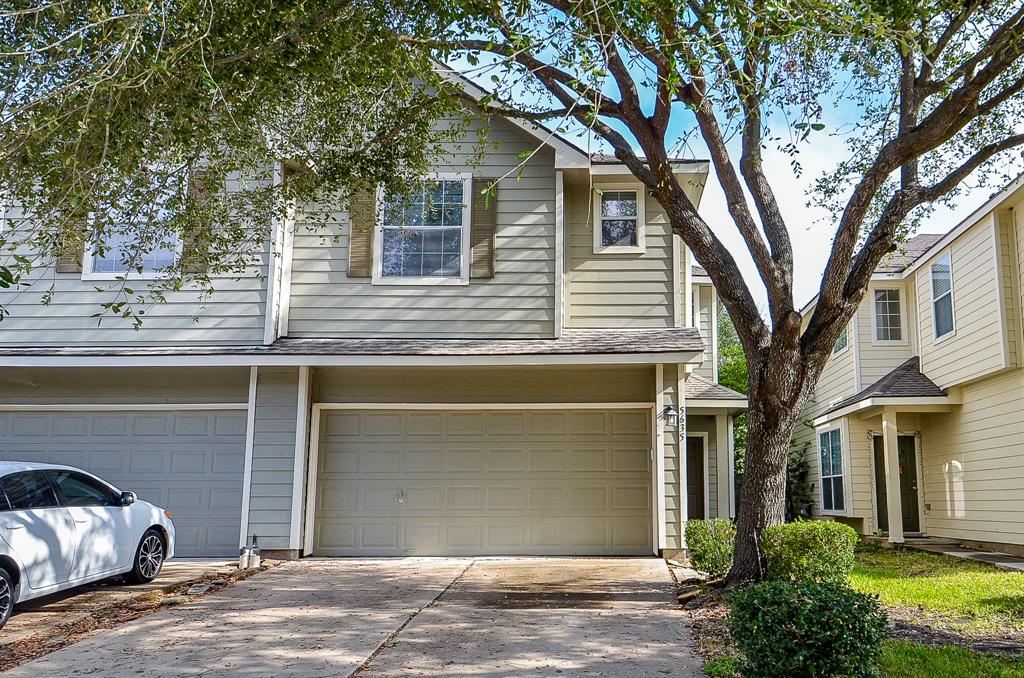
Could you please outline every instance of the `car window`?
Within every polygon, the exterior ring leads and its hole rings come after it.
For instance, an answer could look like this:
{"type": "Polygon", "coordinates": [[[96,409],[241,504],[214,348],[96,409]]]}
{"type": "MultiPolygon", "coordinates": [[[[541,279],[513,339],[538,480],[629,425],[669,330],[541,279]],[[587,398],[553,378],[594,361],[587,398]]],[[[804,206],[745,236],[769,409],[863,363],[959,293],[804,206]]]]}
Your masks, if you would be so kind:
{"type": "Polygon", "coordinates": [[[58,505],[56,496],[44,473],[37,471],[32,471],[13,474],[3,478],[0,484],[12,510],[55,507],[58,505]]]}
{"type": "Polygon", "coordinates": [[[96,506],[114,506],[118,504],[113,492],[103,484],[92,478],[80,473],[69,471],[52,471],[51,477],[60,490],[67,506],[75,507],[96,506]]]}

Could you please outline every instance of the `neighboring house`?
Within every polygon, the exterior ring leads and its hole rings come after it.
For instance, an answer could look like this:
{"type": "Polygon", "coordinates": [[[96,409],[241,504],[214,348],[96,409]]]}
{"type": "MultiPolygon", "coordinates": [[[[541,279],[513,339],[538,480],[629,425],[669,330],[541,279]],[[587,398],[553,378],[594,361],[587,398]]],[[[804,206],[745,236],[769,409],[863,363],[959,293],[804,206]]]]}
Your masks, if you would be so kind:
{"type": "MultiPolygon", "coordinates": [[[[356,197],[351,214],[308,204],[275,228],[274,249],[265,244],[259,276],[221,280],[209,301],[186,289],[149,309],[139,331],[113,317],[95,324],[101,300],[95,280],[116,277],[117,261],[71,258],[41,273],[31,288],[0,293],[11,315],[0,324],[0,457],[79,465],[174,511],[180,555],[233,554],[247,535],[257,534],[262,547],[280,555],[647,554],[680,549],[687,517],[728,516],[733,512],[731,421],[747,405],[744,396],[715,384],[717,297],[706,274],[697,269],[654,198],[613,158],[592,157],[547,130],[494,117],[469,126],[464,144],[451,144],[429,183],[443,209],[434,224],[402,232],[368,196],[356,197]],[[315,208],[335,211],[328,239],[309,229],[305,219],[315,208]],[[501,177],[494,199],[479,197],[480,188],[501,177]],[[489,151],[474,164],[481,127],[489,151]],[[56,292],[50,305],[38,303],[51,284],[56,292]]],[[[698,204],[708,171],[707,162],[679,160],[675,166],[679,182],[698,204]]]]}
{"type": "Polygon", "coordinates": [[[808,424],[800,429],[795,441],[810,452],[815,514],[848,522],[863,534],[886,533],[891,542],[902,542],[906,535],[918,534],[952,539],[982,547],[1024,554],[1024,367],[1022,363],[1021,278],[1024,273],[1024,178],[1017,179],[945,235],[916,235],[875,271],[862,305],[839,340],[803,415],[808,424]]]}

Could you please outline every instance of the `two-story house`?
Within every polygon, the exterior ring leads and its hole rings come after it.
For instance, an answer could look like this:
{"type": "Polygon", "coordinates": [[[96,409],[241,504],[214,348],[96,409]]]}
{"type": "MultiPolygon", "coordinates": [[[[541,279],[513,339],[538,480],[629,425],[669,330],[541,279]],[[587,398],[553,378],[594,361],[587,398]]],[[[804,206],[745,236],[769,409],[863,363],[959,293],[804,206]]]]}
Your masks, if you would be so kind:
{"type": "Polygon", "coordinates": [[[804,412],[805,424],[796,437],[796,445],[810,453],[816,515],[837,518],[868,534],[887,534],[891,542],[903,542],[905,535],[927,535],[1003,551],[1024,553],[1024,367],[1022,363],[1021,278],[1024,273],[1024,178],[1017,179],[944,235],[917,235],[874,271],[866,297],[839,341],[804,412]]]}
{"type": "MultiPolygon", "coordinates": [[[[614,159],[591,155],[546,129],[493,116],[470,124],[463,143],[450,143],[421,188],[403,199],[403,212],[420,210],[412,225],[397,219],[386,194],[355,196],[350,214],[337,205],[304,205],[275,227],[253,275],[218,279],[213,297],[182,289],[148,310],[140,330],[116,318],[94,319],[104,296],[95,287],[124,273],[116,256],[86,252],[39,271],[30,287],[0,292],[10,315],[0,323],[0,457],[79,465],[174,512],[180,555],[233,554],[248,534],[277,555],[647,554],[680,549],[686,519],[732,513],[731,419],[747,405],[743,396],[715,384],[716,294],[647,191],[614,159]],[[331,211],[329,233],[308,227],[315,210],[331,211]],[[498,179],[493,198],[480,193],[498,179]],[[39,301],[52,286],[52,303],[39,301]]],[[[697,204],[709,169],[704,161],[678,160],[675,176],[697,204]]],[[[471,97],[482,92],[464,82],[471,97]]]]}

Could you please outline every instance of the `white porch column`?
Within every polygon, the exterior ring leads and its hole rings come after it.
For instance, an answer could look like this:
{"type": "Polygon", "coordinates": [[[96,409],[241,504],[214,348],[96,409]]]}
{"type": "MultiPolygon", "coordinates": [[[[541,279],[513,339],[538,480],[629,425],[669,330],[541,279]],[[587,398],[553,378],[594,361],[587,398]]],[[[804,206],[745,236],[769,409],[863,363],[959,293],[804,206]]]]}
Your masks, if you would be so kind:
{"type": "Polygon", "coordinates": [[[887,504],[889,543],[904,543],[902,516],[898,447],[898,438],[897,417],[895,409],[891,407],[884,407],[882,414],[882,425],[884,456],[884,464],[887,504]]]}
{"type": "Polygon", "coordinates": [[[732,442],[729,434],[728,415],[724,413],[715,415],[716,435],[717,517],[728,519],[731,513],[730,467],[732,442]]]}
{"type": "Polygon", "coordinates": [[[678,490],[679,508],[679,523],[680,545],[683,550],[687,549],[685,530],[688,519],[687,442],[686,389],[686,378],[689,373],[688,365],[679,364],[677,368],[677,388],[679,407],[679,424],[677,428],[678,438],[678,461],[679,485],[678,490]]]}

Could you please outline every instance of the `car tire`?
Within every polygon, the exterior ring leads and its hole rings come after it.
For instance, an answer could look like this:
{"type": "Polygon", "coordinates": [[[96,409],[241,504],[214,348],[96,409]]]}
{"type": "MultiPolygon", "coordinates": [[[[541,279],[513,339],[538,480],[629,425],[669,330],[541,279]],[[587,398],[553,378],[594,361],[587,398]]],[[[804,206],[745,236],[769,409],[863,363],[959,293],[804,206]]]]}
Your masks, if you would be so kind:
{"type": "Polygon", "coordinates": [[[13,611],[16,593],[16,587],[10,573],[5,568],[0,568],[0,627],[2,629],[9,619],[13,611]]]}
{"type": "Polygon", "coordinates": [[[129,584],[144,584],[153,581],[158,575],[162,567],[166,553],[166,547],[162,536],[158,530],[151,528],[144,533],[136,550],[133,561],[133,569],[123,576],[124,581],[129,584]]]}

